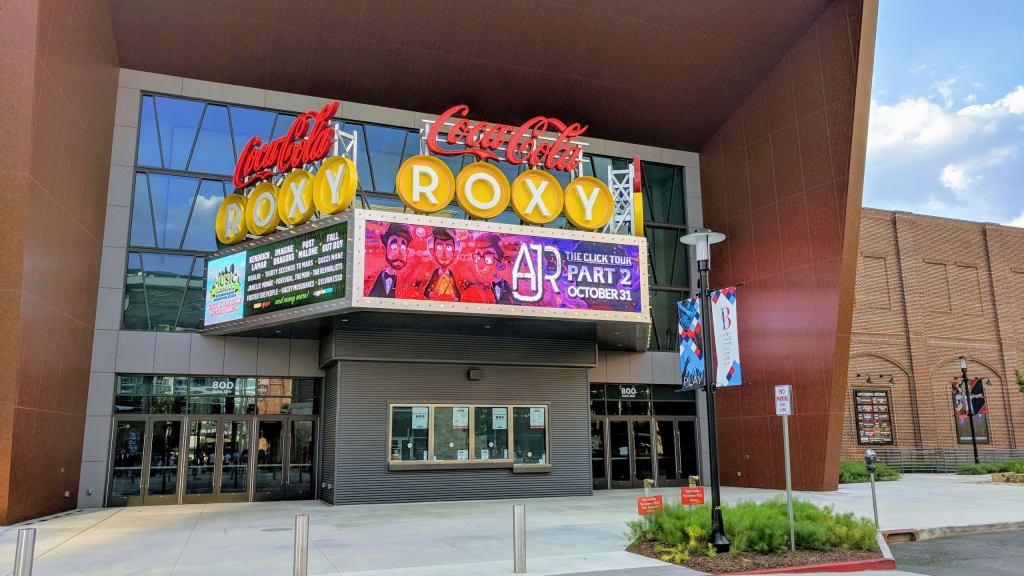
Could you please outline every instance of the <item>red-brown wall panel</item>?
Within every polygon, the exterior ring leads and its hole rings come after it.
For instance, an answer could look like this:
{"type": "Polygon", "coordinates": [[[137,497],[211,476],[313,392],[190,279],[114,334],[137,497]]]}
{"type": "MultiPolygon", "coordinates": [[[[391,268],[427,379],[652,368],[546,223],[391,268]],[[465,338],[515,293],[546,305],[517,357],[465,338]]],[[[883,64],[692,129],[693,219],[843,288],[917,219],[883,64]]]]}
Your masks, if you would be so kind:
{"type": "Polygon", "coordinates": [[[828,7],[741,106],[701,149],[701,180],[705,226],[727,233],[727,240],[712,249],[711,285],[722,286],[740,282],[741,347],[746,381],[741,387],[719,390],[717,400],[721,479],[725,484],[779,488],[783,483],[780,417],[775,417],[772,396],[774,384],[793,384],[797,414],[790,419],[795,489],[827,490],[836,488],[845,379],[836,377],[848,362],[854,267],[845,256],[851,242],[856,249],[857,232],[851,232],[847,206],[860,204],[876,3],[871,0],[837,0],[828,7]],[[861,34],[870,35],[866,56],[859,53],[861,34]],[[862,12],[871,11],[863,27],[862,12]]]}

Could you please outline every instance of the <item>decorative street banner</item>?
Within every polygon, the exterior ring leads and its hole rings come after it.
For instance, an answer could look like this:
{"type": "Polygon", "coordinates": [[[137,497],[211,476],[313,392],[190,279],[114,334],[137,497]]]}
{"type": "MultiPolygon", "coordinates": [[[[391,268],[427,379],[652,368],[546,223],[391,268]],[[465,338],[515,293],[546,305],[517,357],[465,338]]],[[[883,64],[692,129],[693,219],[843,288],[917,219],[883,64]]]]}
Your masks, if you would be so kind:
{"type": "Polygon", "coordinates": [[[345,297],[345,240],[348,222],[341,222],[258,245],[249,249],[210,259],[207,264],[204,327],[208,328],[220,324],[284,310],[290,310],[345,297]]]}
{"type": "Polygon", "coordinates": [[[721,290],[710,293],[714,331],[714,345],[716,354],[717,368],[715,383],[716,387],[735,386],[742,383],[738,338],[738,323],[736,305],[736,287],[732,286],[721,290]]]}
{"type": "Polygon", "coordinates": [[[640,250],[638,245],[509,233],[368,219],[365,223],[365,262],[362,281],[363,297],[578,310],[641,313],[643,292],[641,287],[640,250]]]}
{"type": "MultiPolygon", "coordinates": [[[[961,444],[970,444],[972,440],[967,399],[964,395],[960,383],[955,381],[951,383],[957,441],[961,444]]],[[[987,407],[985,399],[983,384],[980,379],[972,379],[970,383],[974,414],[974,427],[975,437],[978,443],[989,443],[989,435],[987,421],[987,407]]]]}
{"type": "Polygon", "coordinates": [[[683,389],[694,389],[705,385],[705,372],[704,355],[702,349],[702,324],[700,314],[700,304],[699,297],[694,297],[684,302],[677,302],[680,359],[683,389]]]}

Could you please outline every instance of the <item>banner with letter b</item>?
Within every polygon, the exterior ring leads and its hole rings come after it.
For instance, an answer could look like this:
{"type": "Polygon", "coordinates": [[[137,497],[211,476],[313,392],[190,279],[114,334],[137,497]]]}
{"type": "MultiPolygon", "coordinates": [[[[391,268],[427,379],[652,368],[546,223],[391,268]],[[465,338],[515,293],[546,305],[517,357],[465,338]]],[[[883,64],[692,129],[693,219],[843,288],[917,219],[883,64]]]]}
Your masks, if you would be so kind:
{"type": "Polygon", "coordinates": [[[717,366],[715,383],[717,387],[741,385],[742,381],[738,339],[738,322],[736,306],[736,286],[731,286],[724,289],[710,293],[712,308],[714,338],[717,366]]]}

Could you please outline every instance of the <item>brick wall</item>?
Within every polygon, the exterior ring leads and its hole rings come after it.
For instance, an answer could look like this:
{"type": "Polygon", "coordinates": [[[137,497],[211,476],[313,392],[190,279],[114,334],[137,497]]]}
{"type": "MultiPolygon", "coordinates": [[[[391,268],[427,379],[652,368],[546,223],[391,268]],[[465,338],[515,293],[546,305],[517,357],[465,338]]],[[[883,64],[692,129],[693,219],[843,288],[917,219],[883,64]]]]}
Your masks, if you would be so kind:
{"type": "Polygon", "coordinates": [[[894,447],[909,449],[948,449],[968,447],[957,443],[949,383],[960,374],[958,356],[968,357],[968,376],[986,379],[990,443],[981,447],[1019,449],[1024,441],[1024,396],[1016,385],[1015,370],[1024,370],[1024,299],[1024,229],[865,208],[862,212],[851,348],[843,433],[843,458],[860,458],[864,447],[858,445],[852,396],[855,389],[889,390],[894,447]]]}

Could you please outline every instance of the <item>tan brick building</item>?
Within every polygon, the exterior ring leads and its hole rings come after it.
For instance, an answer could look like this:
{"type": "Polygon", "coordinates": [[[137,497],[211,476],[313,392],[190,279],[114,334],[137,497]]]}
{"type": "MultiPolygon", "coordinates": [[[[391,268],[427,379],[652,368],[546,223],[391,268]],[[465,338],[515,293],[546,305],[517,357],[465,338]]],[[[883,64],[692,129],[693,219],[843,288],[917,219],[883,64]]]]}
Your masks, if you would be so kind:
{"type": "Polygon", "coordinates": [[[843,436],[843,459],[860,459],[866,446],[859,442],[862,436],[876,438],[876,449],[927,450],[970,450],[970,443],[957,442],[950,383],[960,372],[958,356],[968,358],[968,375],[985,379],[989,441],[979,446],[981,451],[1024,449],[1024,395],[1017,386],[1015,370],[1024,371],[1024,229],[864,208],[861,221],[853,324],[843,436]],[[862,426],[859,430],[857,403],[874,409],[860,409],[862,426]]]}

